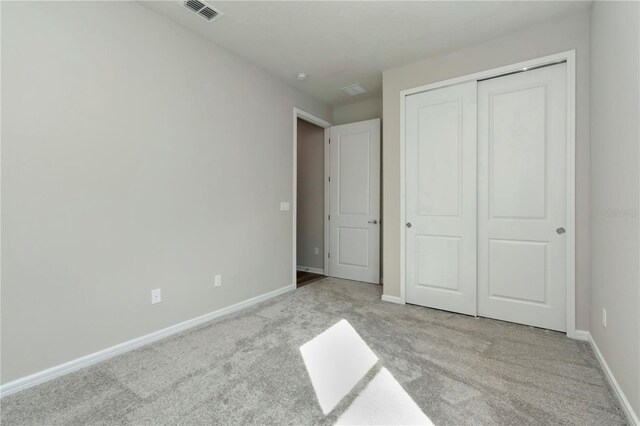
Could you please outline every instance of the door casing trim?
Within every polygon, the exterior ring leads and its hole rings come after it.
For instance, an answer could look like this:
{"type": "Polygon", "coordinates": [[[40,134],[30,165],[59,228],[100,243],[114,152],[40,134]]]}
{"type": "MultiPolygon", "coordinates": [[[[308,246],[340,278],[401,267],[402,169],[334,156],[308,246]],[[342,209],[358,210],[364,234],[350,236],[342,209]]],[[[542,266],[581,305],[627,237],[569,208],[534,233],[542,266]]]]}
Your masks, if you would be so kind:
{"type": "Polygon", "coordinates": [[[567,177],[566,235],[567,241],[566,286],[566,316],[567,337],[576,339],[575,296],[575,185],[575,93],[576,77],[575,50],[567,51],[530,60],[420,86],[400,91],[400,201],[400,221],[398,225],[400,230],[400,296],[397,303],[406,303],[406,239],[405,230],[406,216],[405,205],[406,201],[405,152],[406,113],[405,108],[406,97],[414,94],[455,85],[466,82],[482,80],[520,71],[525,71],[531,68],[562,62],[566,62],[567,82],[567,159],[566,169],[567,177]]]}

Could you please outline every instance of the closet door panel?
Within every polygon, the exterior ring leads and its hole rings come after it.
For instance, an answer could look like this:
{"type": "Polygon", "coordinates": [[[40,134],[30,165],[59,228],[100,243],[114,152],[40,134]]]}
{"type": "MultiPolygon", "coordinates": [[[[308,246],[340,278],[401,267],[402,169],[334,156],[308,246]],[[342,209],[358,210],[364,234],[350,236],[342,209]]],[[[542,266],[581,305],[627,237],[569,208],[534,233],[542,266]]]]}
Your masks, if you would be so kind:
{"type": "Polygon", "coordinates": [[[406,233],[406,301],[410,303],[472,315],[476,313],[476,82],[471,82],[455,86],[424,92],[407,97],[405,106],[406,118],[405,136],[406,174],[406,187],[405,208],[407,224],[406,233]]]}
{"type": "Polygon", "coordinates": [[[566,332],[566,239],[562,229],[566,226],[566,64],[560,64],[480,82],[478,86],[478,315],[566,332]]]}

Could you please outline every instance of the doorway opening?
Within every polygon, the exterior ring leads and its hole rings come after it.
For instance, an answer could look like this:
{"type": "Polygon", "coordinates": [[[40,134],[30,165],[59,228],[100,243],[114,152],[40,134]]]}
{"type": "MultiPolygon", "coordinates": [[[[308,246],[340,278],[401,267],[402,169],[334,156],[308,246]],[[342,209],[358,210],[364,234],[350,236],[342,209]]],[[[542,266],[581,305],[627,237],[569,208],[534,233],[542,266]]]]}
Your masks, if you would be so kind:
{"type": "Polygon", "coordinates": [[[310,279],[308,273],[376,284],[380,283],[380,118],[333,126],[327,122],[294,107],[293,122],[293,252],[293,282],[298,284],[298,271],[302,280],[310,279]]]}
{"type": "Polygon", "coordinates": [[[328,130],[331,124],[296,108],[294,114],[294,134],[293,143],[294,160],[293,219],[293,258],[294,272],[293,279],[298,287],[318,281],[328,275],[327,252],[328,240],[326,220],[328,216],[327,183],[327,175],[326,164],[328,147],[328,130]]]}
{"type": "Polygon", "coordinates": [[[298,287],[318,280],[324,277],[324,129],[297,117],[297,194],[296,225],[296,257],[297,283],[298,287]]]}

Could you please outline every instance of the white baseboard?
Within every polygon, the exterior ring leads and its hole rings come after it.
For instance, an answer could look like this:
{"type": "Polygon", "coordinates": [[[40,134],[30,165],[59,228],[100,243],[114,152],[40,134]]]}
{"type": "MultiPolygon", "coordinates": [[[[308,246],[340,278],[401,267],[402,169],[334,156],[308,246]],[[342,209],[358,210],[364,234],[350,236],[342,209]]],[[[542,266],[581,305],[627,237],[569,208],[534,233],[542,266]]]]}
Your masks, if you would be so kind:
{"type": "Polygon", "coordinates": [[[0,386],[0,398],[72,372],[134,349],[220,317],[243,309],[296,289],[296,283],[281,288],[246,300],[235,304],[154,332],[79,358],[15,380],[0,386]]]}
{"type": "Polygon", "coordinates": [[[405,304],[401,299],[400,297],[392,296],[383,294],[381,297],[381,300],[384,301],[399,304],[405,304]]]}
{"type": "Polygon", "coordinates": [[[589,341],[603,370],[608,381],[620,403],[631,425],[640,425],[640,421],[637,414],[634,411],[629,402],[610,369],[607,363],[594,340],[591,334],[587,331],[589,341]]]}
{"type": "Polygon", "coordinates": [[[590,339],[590,334],[588,331],[582,330],[575,330],[575,332],[573,338],[577,340],[585,341],[589,341],[590,339]]]}
{"type": "Polygon", "coordinates": [[[297,271],[309,272],[317,274],[324,275],[324,269],[313,268],[304,266],[298,266],[296,267],[297,271]]]}

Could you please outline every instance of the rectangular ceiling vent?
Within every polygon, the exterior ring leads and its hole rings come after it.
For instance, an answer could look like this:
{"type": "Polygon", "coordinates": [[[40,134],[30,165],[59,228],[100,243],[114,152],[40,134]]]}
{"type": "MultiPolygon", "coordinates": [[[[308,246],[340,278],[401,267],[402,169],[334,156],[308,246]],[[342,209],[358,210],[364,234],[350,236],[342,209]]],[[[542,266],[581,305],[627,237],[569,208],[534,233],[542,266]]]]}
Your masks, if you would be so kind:
{"type": "Polygon", "coordinates": [[[201,1],[197,0],[185,0],[181,2],[186,8],[197,14],[208,21],[212,21],[219,17],[223,15],[223,13],[217,9],[201,1]]]}
{"type": "Polygon", "coordinates": [[[360,83],[356,83],[345,87],[340,88],[351,96],[353,96],[361,94],[366,92],[366,90],[360,83]]]}

